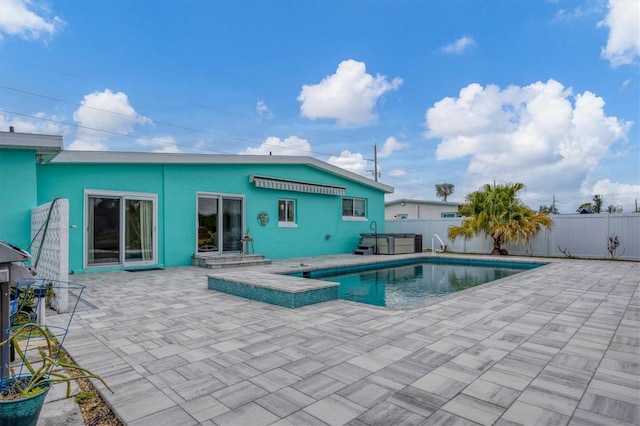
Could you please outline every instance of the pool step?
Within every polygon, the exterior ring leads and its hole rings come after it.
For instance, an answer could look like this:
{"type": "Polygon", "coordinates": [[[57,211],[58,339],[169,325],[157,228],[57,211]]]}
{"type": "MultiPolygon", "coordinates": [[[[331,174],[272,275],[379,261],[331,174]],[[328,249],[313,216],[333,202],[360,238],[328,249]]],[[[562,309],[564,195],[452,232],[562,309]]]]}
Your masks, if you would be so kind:
{"type": "Polygon", "coordinates": [[[359,245],[357,249],[353,251],[354,254],[361,255],[373,255],[374,253],[374,246],[372,245],[359,245]]]}
{"type": "Polygon", "coordinates": [[[265,255],[253,254],[221,255],[219,256],[203,255],[197,254],[192,256],[192,265],[212,269],[217,269],[264,265],[272,264],[272,260],[265,259],[265,255]]]}

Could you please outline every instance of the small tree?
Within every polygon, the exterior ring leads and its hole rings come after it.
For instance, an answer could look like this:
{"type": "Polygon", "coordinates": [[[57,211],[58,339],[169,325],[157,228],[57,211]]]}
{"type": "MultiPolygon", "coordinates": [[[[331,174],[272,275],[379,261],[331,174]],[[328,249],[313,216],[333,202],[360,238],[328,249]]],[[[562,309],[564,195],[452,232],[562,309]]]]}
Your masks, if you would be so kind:
{"type": "Polygon", "coordinates": [[[454,191],[454,184],[447,183],[444,183],[440,184],[436,184],[435,186],[436,192],[436,196],[439,198],[443,199],[444,202],[446,202],[449,195],[451,195],[454,191]]]}
{"type": "Polygon", "coordinates": [[[623,211],[623,207],[621,206],[616,206],[612,204],[607,207],[606,212],[610,214],[617,213],[622,213],[623,211]]]}
{"type": "Polygon", "coordinates": [[[601,195],[596,194],[593,197],[591,202],[584,203],[578,207],[577,212],[581,213],[586,210],[591,213],[601,213],[603,203],[603,199],[601,195]]]}
{"type": "Polygon", "coordinates": [[[552,204],[551,206],[541,205],[539,208],[538,213],[558,214],[559,212],[556,206],[552,204]]]}
{"type": "Polygon", "coordinates": [[[593,209],[594,213],[601,213],[602,210],[603,200],[601,195],[597,194],[593,196],[593,209]]]}
{"type": "MultiPolygon", "coordinates": [[[[617,253],[616,255],[617,250],[620,245],[620,243],[619,239],[617,235],[611,235],[608,237],[607,244],[607,248],[611,259],[616,259],[617,257],[617,253]]],[[[620,255],[624,254],[624,248],[623,251],[620,255]]]]}
{"type": "Polygon", "coordinates": [[[449,239],[453,241],[460,237],[467,239],[479,234],[487,235],[493,239],[493,249],[492,254],[508,254],[501,246],[505,243],[518,243],[522,241],[526,246],[542,227],[549,229],[554,223],[547,213],[537,213],[522,203],[517,194],[525,185],[521,183],[499,185],[486,184],[479,190],[467,195],[464,204],[458,211],[466,218],[460,226],[449,226],[448,235],[449,239]]]}

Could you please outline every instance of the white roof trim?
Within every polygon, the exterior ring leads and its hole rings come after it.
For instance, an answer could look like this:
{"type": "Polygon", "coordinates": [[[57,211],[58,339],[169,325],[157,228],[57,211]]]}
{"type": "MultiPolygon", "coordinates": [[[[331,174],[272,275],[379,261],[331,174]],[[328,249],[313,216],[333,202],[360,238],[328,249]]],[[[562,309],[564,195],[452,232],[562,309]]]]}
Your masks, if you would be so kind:
{"type": "Polygon", "coordinates": [[[9,132],[0,132],[0,148],[27,150],[35,150],[38,157],[39,162],[49,161],[54,156],[62,151],[63,147],[63,140],[62,136],[9,132]]]}
{"type": "Polygon", "coordinates": [[[300,192],[311,193],[325,195],[331,195],[344,196],[346,192],[346,188],[342,187],[295,181],[269,177],[251,175],[248,180],[259,188],[273,189],[280,190],[300,192]]]}
{"type": "Polygon", "coordinates": [[[307,165],[364,185],[375,188],[386,193],[393,193],[393,187],[383,184],[309,156],[235,155],[164,153],[96,151],[63,151],[50,163],[88,163],[101,164],[110,163],[133,164],[236,164],[307,165]]]}
{"type": "Polygon", "coordinates": [[[396,200],[390,201],[385,202],[385,206],[390,206],[404,203],[409,204],[416,204],[434,206],[440,206],[457,207],[465,203],[454,202],[432,201],[425,200],[403,199],[396,200]]]}

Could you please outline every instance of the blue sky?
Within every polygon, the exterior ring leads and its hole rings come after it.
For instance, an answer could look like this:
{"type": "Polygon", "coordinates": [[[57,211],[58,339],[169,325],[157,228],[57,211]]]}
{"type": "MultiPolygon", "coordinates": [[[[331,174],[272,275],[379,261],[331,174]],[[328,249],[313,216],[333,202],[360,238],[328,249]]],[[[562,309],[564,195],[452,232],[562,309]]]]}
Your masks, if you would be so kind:
{"type": "Polygon", "coordinates": [[[523,182],[527,187],[522,199],[534,209],[555,199],[561,213],[570,213],[597,193],[603,196],[605,205],[622,205],[628,212],[640,198],[640,2],[633,0],[553,0],[344,1],[48,0],[0,0],[0,129],[64,135],[65,149],[273,155],[309,155],[373,178],[373,145],[377,146],[380,181],[396,188],[387,198],[436,199],[434,185],[448,181],[456,186],[450,201],[462,201],[466,194],[489,182],[523,182]]]}

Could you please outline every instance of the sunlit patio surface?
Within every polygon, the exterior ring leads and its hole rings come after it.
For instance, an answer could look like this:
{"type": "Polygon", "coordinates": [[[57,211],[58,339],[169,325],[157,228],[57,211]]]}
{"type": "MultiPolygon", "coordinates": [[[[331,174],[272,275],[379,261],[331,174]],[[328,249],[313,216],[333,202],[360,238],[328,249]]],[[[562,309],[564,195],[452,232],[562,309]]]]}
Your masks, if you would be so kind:
{"type": "MultiPolygon", "coordinates": [[[[207,275],[213,271],[193,266],[154,271],[100,273],[70,276],[70,281],[88,285],[64,346],[77,362],[101,374],[116,392],[102,395],[127,425],[357,425],[574,424],[627,425],[640,424],[640,262],[553,259],[550,264],[409,309],[388,309],[339,300],[290,309],[207,290],[207,275]]],[[[345,255],[275,261],[272,265],[224,271],[244,277],[288,270],[302,264],[318,267],[400,259],[404,256],[361,256],[345,255]]]]}

